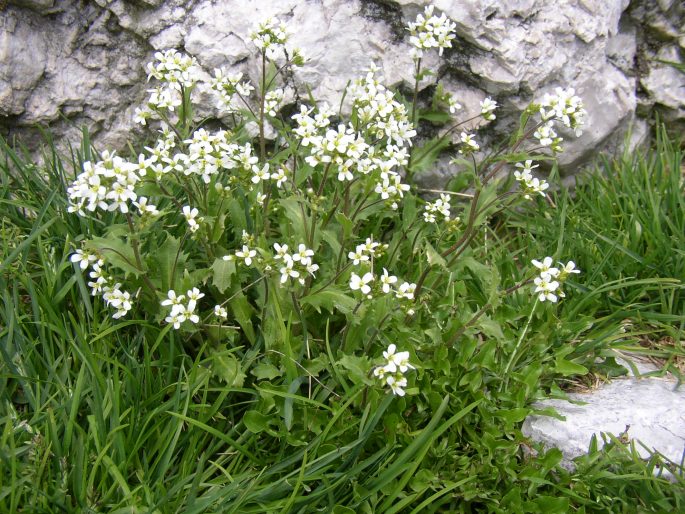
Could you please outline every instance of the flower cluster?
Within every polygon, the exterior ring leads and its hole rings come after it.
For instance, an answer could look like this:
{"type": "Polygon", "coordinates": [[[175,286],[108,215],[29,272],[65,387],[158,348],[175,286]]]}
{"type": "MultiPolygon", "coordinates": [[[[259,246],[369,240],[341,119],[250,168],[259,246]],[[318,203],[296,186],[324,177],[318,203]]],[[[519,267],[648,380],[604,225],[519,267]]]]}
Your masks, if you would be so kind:
{"type": "Polygon", "coordinates": [[[87,284],[91,289],[91,294],[94,296],[101,295],[107,306],[112,307],[117,311],[111,316],[115,319],[118,319],[126,315],[132,308],[131,297],[130,293],[121,289],[122,283],[114,283],[113,279],[104,271],[105,261],[99,253],[86,250],[77,249],[70,257],[71,262],[77,264],[82,271],[86,271],[90,267],[89,277],[92,279],[87,284]]]}
{"type": "Polygon", "coordinates": [[[461,132],[460,137],[461,146],[458,153],[468,155],[479,150],[480,146],[475,140],[473,135],[465,132],[461,132]]]}
{"type": "MultiPolygon", "coordinates": [[[[369,299],[373,297],[373,283],[379,284],[376,288],[378,292],[385,294],[394,294],[396,298],[403,300],[413,300],[416,284],[406,282],[402,282],[398,287],[394,285],[398,283],[398,279],[395,275],[390,275],[387,269],[383,267],[383,273],[379,276],[377,281],[372,271],[361,273],[352,272],[350,279],[349,286],[352,291],[358,291],[369,299]]],[[[372,264],[374,258],[380,257],[382,252],[387,249],[387,245],[382,245],[378,242],[374,242],[371,238],[367,238],[366,242],[356,246],[355,251],[348,252],[348,257],[354,266],[360,266],[366,264],[372,264]]]]}
{"type": "Polygon", "coordinates": [[[493,100],[489,96],[482,101],[480,103],[481,110],[481,114],[485,120],[492,121],[496,119],[496,115],[493,113],[498,106],[497,102],[493,100]]]}
{"type": "MultiPolygon", "coordinates": [[[[137,200],[137,195],[134,189],[136,185],[146,173],[147,161],[141,155],[141,165],[134,164],[104,150],[102,154],[103,160],[94,164],[89,161],[83,162],[83,171],[67,189],[69,204],[68,211],[77,213],[82,216],[86,216],[84,210],[92,212],[98,209],[109,211],[118,210],[123,213],[129,213],[129,203],[137,200]]],[[[154,207],[145,203],[148,209],[154,207]]]]}
{"type": "Polygon", "coordinates": [[[352,99],[352,106],[358,120],[360,130],[367,131],[375,139],[386,140],[388,145],[393,143],[399,146],[404,146],[405,142],[411,145],[411,139],[417,134],[409,120],[406,106],[395,99],[395,95],[379,82],[375,74],[377,69],[373,66],[364,77],[356,80],[350,88],[349,93],[352,99]]]}
{"type": "Polygon", "coordinates": [[[166,299],[161,302],[162,306],[171,307],[169,315],[165,318],[165,322],[172,324],[175,329],[179,329],[184,321],[189,321],[194,324],[199,323],[199,317],[195,312],[199,300],[205,296],[197,287],[187,291],[185,295],[177,295],[174,290],[169,290],[166,299]]]}
{"type": "Polygon", "coordinates": [[[335,113],[324,104],[313,117],[313,110],[303,106],[293,117],[297,124],[294,132],[300,139],[300,145],[311,149],[305,160],[312,168],[322,164],[335,167],[338,180],[342,182],[354,180],[355,174],[374,175],[376,182],[374,190],[393,209],[397,209],[399,201],[409,189],[408,185],[402,183],[400,173],[395,169],[408,164],[408,151],[404,146],[415,134],[403,105],[395,100],[393,95],[376,81],[372,71],[363,79],[358,81],[352,91],[353,102],[358,126],[339,124],[337,129],[330,128],[330,117],[335,113]],[[380,149],[367,143],[367,138],[386,144],[380,149]]]}
{"type": "Polygon", "coordinates": [[[148,71],[148,79],[153,77],[162,82],[167,83],[172,89],[179,89],[182,87],[191,87],[198,81],[198,69],[196,59],[171,49],[163,52],[156,52],[154,56],[157,61],[148,63],[147,67],[148,71]]]}
{"type": "Polygon", "coordinates": [[[554,129],[554,121],[558,121],[566,127],[573,130],[576,136],[580,136],[582,132],[581,128],[584,123],[584,119],[587,114],[582,101],[575,93],[573,88],[566,89],[556,88],[555,94],[546,94],[537,106],[543,122],[535,131],[534,136],[544,148],[548,146],[555,152],[562,151],[561,144],[563,140],[554,129]]]}
{"type": "Polygon", "coordinates": [[[129,292],[121,290],[122,283],[117,283],[112,286],[103,285],[103,292],[102,296],[107,305],[116,309],[116,311],[112,316],[113,319],[118,319],[126,315],[132,309],[131,296],[129,292]]]}
{"type": "Polygon", "coordinates": [[[147,121],[153,114],[166,111],[174,112],[175,108],[182,104],[182,90],[187,89],[192,89],[196,83],[200,80],[199,69],[196,59],[172,49],[161,52],[155,52],[155,62],[148,63],[147,67],[148,73],[148,80],[153,77],[163,84],[149,90],[150,96],[144,109],[136,108],[135,112],[134,121],[146,126],[147,121]]]}
{"type": "Polygon", "coordinates": [[[251,31],[249,36],[257,48],[265,54],[269,59],[275,59],[284,50],[284,46],[288,38],[285,24],[274,18],[269,18],[257,24],[256,28],[251,31]]]}
{"type": "Polygon", "coordinates": [[[311,153],[305,160],[310,166],[315,167],[320,163],[335,165],[338,171],[338,181],[349,181],[353,180],[352,170],[356,163],[367,150],[369,146],[361,135],[355,131],[351,125],[339,124],[337,129],[329,128],[323,136],[311,139],[312,146],[311,153]]]}
{"type": "Polygon", "coordinates": [[[531,160],[527,160],[523,163],[516,163],[515,166],[521,170],[514,171],[515,179],[522,185],[524,198],[530,199],[532,194],[539,194],[545,197],[545,190],[549,189],[549,184],[544,180],[532,176],[533,169],[539,167],[531,160]]]}
{"type": "Polygon", "coordinates": [[[424,207],[424,211],[423,215],[424,219],[427,223],[436,223],[436,215],[441,215],[444,219],[446,221],[450,219],[450,199],[448,194],[441,193],[439,198],[433,202],[428,202],[424,207]]]}
{"type": "Polygon", "coordinates": [[[455,37],[456,24],[446,17],[444,13],[439,17],[433,14],[434,10],[434,6],[427,6],[423,13],[418,15],[415,22],[410,22],[407,27],[410,33],[410,42],[414,47],[412,50],[412,56],[416,59],[422,57],[424,50],[428,50],[432,48],[438,48],[441,57],[444,49],[452,47],[452,41],[455,37]]]}
{"type": "Polygon", "coordinates": [[[548,121],[537,127],[534,133],[534,137],[538,139],[539,143],[542,147],[550,147],[555,152],[561,152],[562,150],[561,143],[563,140],[554,129],[552,121],[548,121]]]}
{"type": "Polygon", "coordinates": [[[301,285],[305,285],[305,274],[307,273],[314,277],[315,272],[319,270],[319,266],[313,262],[314,251],[306,247],[306,244],[299,244],[297,252],[289,253],[289,248],[287,244],[274,243],[274,248],[276,252],[274,259],[279,262],[282,261],[282,265],[279,269],[281,276],[280,283],[285,284],[290,279],[297,279],[301,285]]]}
{"type": "Polygon", "coordinates": [[[214,76],[209,83],[212,90],[216,91],[219,97],[218,108],[227,110],[229,112],[233,112],[237,109],[232,103],[233,99],[236,94],[244,100],[247,98],[254,89],[249,80],[243,81],[243,73],[227,73],[223,68],[214,70],[214,76]]]}
{"type": "Polygon", "coordinates": [[[584,124],[584,119],[587,114],[581,98],[575,95],[575,90],[571,88],[565,90],[561,88],[557,87],[554,94],[545,94],[540,103],[540,113],[543,120],[548,120],[555,119],[562,122],[565,127],[573,129],[577,137],[582,134],[581,126],[584,124]]]}
{"type": "Polygon", "coordinates": [[[550,257],[545,257],[542,261],[532,260],[532,264],[539,270],[539,276],[534,279],[535,286],[534,293],[538,294],[538,298],[540,302],[548,301],[555,303],[561,298],[565,297],[564,292],[560,290],[561,285],[566,281],[571,274],[577,274],[581,271],[576,269],[573,260],[565,264],[559,263],[561,268],[553,267],[553,259],[550,257]]]}
{"type": "Polygon", "coordinates": [[[278,88],[272,91],[267,92],[265,96],[265,112],[270,116],[275,117],[283,101],[285,93],[283,89],[278,88]]]}
{"type": "Polygon", "coordinates": [[[404,389],[407,385],[407,379],[405,375],[409,370],[415,368],[409,361],[409,351],[400,352],[396,352],[396,344],[390,344],[387,350],[383,352],[383,356],[386,361],[385,365],[374,368],[373,374],[391,388],[391,391],[398,396],[405,396],[405,391],[404,389]]]}

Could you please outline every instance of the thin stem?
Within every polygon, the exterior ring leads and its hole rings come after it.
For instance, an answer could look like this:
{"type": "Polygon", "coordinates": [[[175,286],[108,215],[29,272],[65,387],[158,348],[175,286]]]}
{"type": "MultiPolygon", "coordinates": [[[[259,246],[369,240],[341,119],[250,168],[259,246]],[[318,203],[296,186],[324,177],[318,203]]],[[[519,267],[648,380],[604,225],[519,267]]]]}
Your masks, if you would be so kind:
{"type": "MultiPolygon", "coordinates": [[[[486,303],[471,319],[458,330],[447,345],[451,347],[455,344],[468,328],[474,325],[486,311],[492,308],[492,303],[486,303]]],[[[532,281],[530,280],[525,280],[505,290],[500,296],[506,296],[526,285],[532,281]]]]}
{"type": "MultiPolygon", "coordinates": [[[[417,123],[417,117],[418,111],[417,107],[420,78],[421,58],[417,58],[415,66],[415,82],[414,87],[412,104],[411,121],[414,129],[416,129],[417,123]]],[[[406,169],[407,177],[408,182],[410,178],[410,173],[412,162],[413,152],[411,152],[408,161],[406,169]]]]}
{"type": "Polygon", "coordinates": [[[266,54],[265,50],[262,50],[262,61],[261,80],[260,89],[261,95],[260,101],[259,124],[259,133],[260,153],[261,161],[264,162],[266,158],[266,145],[264,129],[265,118],[266,76],[266,54]]]}
{"type": "Polygon", "coordinates": [[[132,218],[130,213],[126,213],[126,217],[129,229],[131,236],[131,242],[137,267],[141,271],[143,280],[145,284],[155,297],[156,294],[156,289],[150,280],[144,267],[142,261],[139,250],[139,244],[137,236],[134,227],[132,218]]]}

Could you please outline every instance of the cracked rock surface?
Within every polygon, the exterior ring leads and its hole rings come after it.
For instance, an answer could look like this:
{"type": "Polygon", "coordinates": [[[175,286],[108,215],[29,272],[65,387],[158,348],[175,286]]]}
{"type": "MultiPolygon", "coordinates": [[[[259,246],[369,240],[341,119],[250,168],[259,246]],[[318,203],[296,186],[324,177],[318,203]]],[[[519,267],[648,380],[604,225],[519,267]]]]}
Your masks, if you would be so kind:
{"type": "MultiPolygon", "coordinates": [[[[431,1],[423,0],[231,0],[9,0],[0,13],[0,135],[19,136],[31,145],[37,124],[50,126],[57,139],[79,141],[81,127],[86,125],[98,147],[122,148],[143,130],[132,123],[133,110],[145,101],[147,86],[144,66],[157,50],[174,48],[195,56],[208,73],[217,66],[254,75],[257,61],[248,33],[257,20],[274,15],[289,25],[292,46],[300,47],[311,62],[294,75],[297,86],[311,86],[315,98],[337,105],[348,81],[359,76],[372,62],[379,66],[389,86],[410,88],[413,69],[405,27],[431,1]]],[[[484,144],[510,131],[523,106],[558,86],[572,86],[583,97],[589,114],[582,138],[567,141],[559,162],[570,172],[601,149],[621,141],[629,125],[639,134],[656,108],[667,121],[681,124],[685,118],[685,75],[660,61],[685,62],[685,8],[680,2],[664,0],[558,0],[551,9],[546,0],[433,0],[433,4],[458,24],[454,48],[441,60],[431,54],[424,63],[435,72],[422,83],[422,89],[430,88],[438,79],[467,106],[492,95],[501,106],[496,121],[483,137],[484,144]]],[[[218,117],[211,103],[205,115],[218,117]]]]}
{"type": "MultiPolygon", "coordinates": [[[[552,417],[532,415],[527,418],[522,428],[523,434],[547,447],[558,447],[563,453],[562,464],[569,468],[573,468],[572,459],[587,453],[593,434],[597,436],[598,446],[602,444],[601,433],[610,433],[617,437],[625,433],[628,438],[636,441],[636,449],[644,459],[652,452],[657,451],[673,462],[680,463],[685,451],[685,387],[676,388],[676,380],[672,378],[632,377],[614,380],[591,392],[569,394],[569,398],[575,403],[563,400],[549,399],[534,404],[539,408],[553,407],[558,413],[565,417],[564,421],[552,417]]],[[[640,373],[652,371],[656,368],[641,368],[640,373]]]]}

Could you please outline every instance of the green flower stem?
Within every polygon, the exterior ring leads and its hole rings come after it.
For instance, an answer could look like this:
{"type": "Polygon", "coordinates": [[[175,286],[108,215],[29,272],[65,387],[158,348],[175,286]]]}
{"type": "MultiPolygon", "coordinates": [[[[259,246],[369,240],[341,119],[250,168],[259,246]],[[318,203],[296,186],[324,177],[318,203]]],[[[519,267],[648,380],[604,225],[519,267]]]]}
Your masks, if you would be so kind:
{"type": "MultiPolygon", "coordinates": [[[[312,208],[311,217],[311,225],[309,233],[309,237],[310,247],[314,249],[314,242],[316,230],[317,211],[312,208]]],[[[332,163],[328,163],[324,170],[322,178],[317,191],[317,198],[321,196],[323,192],[324,188],[332,163]]]]}
{"type": "MultiPolygon", "coordinates": [[[[415,81],[413,93],[411,120],[414,129],[416,129],[417,123],[418,107],[417,109],[418,96],[420,81],[421,58],[417,58],[415,66],[415,81]]],[[[411,167],[412,161],[413,153],[414,152],[410,153],[406,169],[406,180],[409,182],[411,178],[411,167]]]]}
{"type": "MultiPolygon", "coordinates": [[[[492,308],[492,304],[488,302],[466,323],[458,330],[447,344],[448,347],[452,347],[459,340],[466,330],[475,324],[482,315],[492,308]]],[[[505,290],[500,296],[506,296],[530,283],[532,279],[527,279],[505,290]]]]}
{"type": "Polygon", "coordinates": [[[150,280],[148,276],[142,261],[139,250],[139,244],[138,237],[135,231],[131,214],[127,212],[126,217],[130,233],[131,233],[131,243],[135,258],[137,267],[141,272],[144,283],[153,295],[155,298],[157,291],[155,287],[150,280]]]}
{"type": "Polygon", "coordinates": [[[184,243],[187,238],[188,232],[184,232],[184,233],[175,256],[170,276],[170,289],[174,291],[176,269],[177,265],[184,243]]]}
{"type": "Polygon", "coordinates": [[[260,100],[259,123],[259,138],[261,162],[265,162],[266,158],[266,146],[264,125],[265,123],[265,99],[267,91],[266,90],[266,65],[267,61],[266,56],[266,51],[262,49],[261,85],[260,83],[260,100]]]}

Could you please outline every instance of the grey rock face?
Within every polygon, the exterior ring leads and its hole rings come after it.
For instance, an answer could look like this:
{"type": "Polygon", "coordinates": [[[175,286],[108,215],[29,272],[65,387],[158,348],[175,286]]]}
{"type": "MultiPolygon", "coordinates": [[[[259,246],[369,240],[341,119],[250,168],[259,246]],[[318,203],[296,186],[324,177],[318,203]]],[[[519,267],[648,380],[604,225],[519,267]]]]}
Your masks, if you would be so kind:
{"type": "MultiPolygon", "coordinates": [[[[58,137],[76,140],[81,126],[88,126],[97,144],[120,148],[141,129],[133,125],[132,112],[145,101],[147,84],[144,66],[158,49],[175,48],[195,56],[208,73],[220,66],[254,76],[257,56],[247,35],[256,21],[273,15],[288,23],[292,46],[299,46],[311,61],[294,76],[297,86],[311,85],[315,97],[336,106],[348,81],[359,76],[372,62],[379,66],[389,86],[411,88],[413,69],[405,27],[430,1],[424,0],[262,0],[253,3],[240,0],[135,0],[33,0],[29,2],[10,1],[0,17],[0,133],[27,137],[35,124],[49,124],[58,137]]],[[[665,108],[672,120],[685,120],[683,75],[654,58],[683,62],[684,7],[678,2],[647,0],[629,5],[629,0],[558,0],[551,9],[545,0],[436,0],[432,3],[457,23],[456,47],[441,60],[434,55],[427,56],[425,66],[436,71],[420,85],[428,89],[440,78],[447,89],[462,95],[464,106],[490,95],[501,104],[497,119],[483,141],[507,133],[526,104],[558,86],[573,86],[587,104],[587,128],[580,140],[568,139],[560,163],[570,171],[605,145],[619,139],[637,114],[647,118],[655,107],[665,108]]],[[[217,116],[210,104],[202,114],[217,116]]]]}
{"type": "Polygon", "coordinates": [[[675,389],[676,381],[672,379],[647,377],[639,378],[631,377],[612,381],[589,393],[575,393],[568,395],[575,403],[550,399],[537,403],[538,407],[552,407],[565,417],[565,421],[545,416],[530,416],[524,423],[522,430],[524,435],[549,447],[559,448],[564,455],[563,465],[572,469],[572,459],[586,453],[593,435],[597,436],[598,443],[601,443],[601,433],[610,433],[617,437],[624,434],[632,440],[640,441],[635,447],[643,458],[647,458],[651,452],[658,451],[670,460],[679,464],[685,450],[685,388],[675,389]]]}

